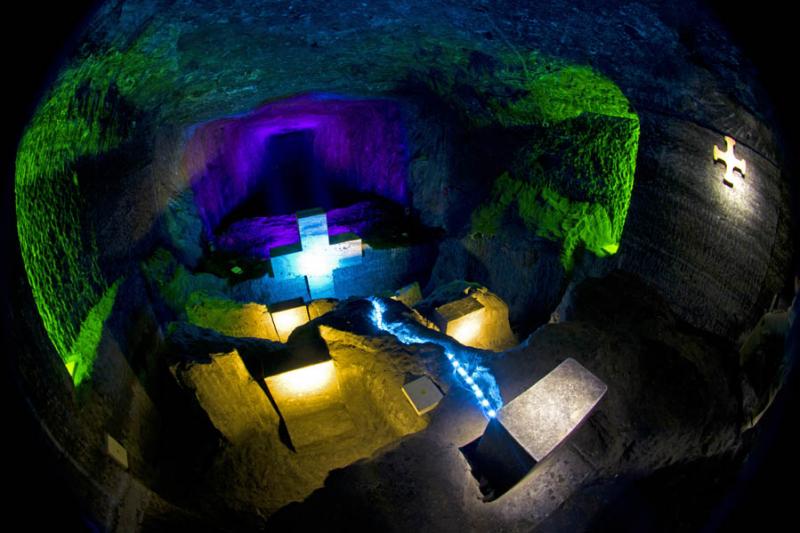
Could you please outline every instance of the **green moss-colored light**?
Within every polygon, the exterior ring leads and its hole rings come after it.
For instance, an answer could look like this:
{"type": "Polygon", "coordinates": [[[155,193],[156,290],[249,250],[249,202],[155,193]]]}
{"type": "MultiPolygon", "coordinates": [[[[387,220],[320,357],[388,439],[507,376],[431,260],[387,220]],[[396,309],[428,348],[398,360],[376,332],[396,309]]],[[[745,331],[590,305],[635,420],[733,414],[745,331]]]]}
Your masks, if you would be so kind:
{"type": "Polygon", "coordinates": [[[155,251],[147,260],[141,264],[141,268],[147,280],[156,288],[166,307],[170,309],[175,316],[183,319],[190,308],[198,303],[197,299],[201,294],[208,298],[223,298],[226,292],[227,282],[223,279],[208,273],[193,274],[177,261],[168,250],[161,248],[155,251]]]}
{"type": "Polygon", "coordinates": [[[248,337],[263,338],[275,341],[279,341],[270,316],[265,305],[256,303],[247,303],[237,302],[215,294],[210,294],[205,291],[201,290],[194,292],[190,295],[186,305],[186,321],[201,328],[214,330],[224,335],[235,337],[248,337]]]}
{"type": "Polygon", "coordinates": [[[101,297],[97,304],[90,309],[85,319],[80,326],[78,336],[71,347],[65,360],[65,364],[71,376],[76,387],[90,376],[98,354],[97,350],[101,339],[104,325],[110,315],[116,300],[117,292],[122,280],[117,280],[101,297]]]}
{"type": "Polygon", "coordinates": [[[632,193],[639,134],[639,121],[621,90],[611,81],[586,66],[573,65],[533,53],[520,65],[511,60],[494,71],[494,88],[490,91],[486,80],[475,82],[476,86],[487,88],[482,97],[489,111],[485,113],[464,110],[477,128],[495,123],[505,127],[531,127],[530,143],[520,151],[517,162],[509,162],[509,170],[495,180],[491,199],[472,213],[472,230],[474,234],[491,235],[498,231],[510,208],[536,234],[562,243],[562,263],[567,270],[572,267],[574,251],[580,246],[602,257],[617,253],[632,193]]]}
{"type": "Polygon", "coordinates": [[[616,254],[619,248],[619,243],[610,243],[602,247],[603,251],[610,255],[616,254]]]}
{"type": "MultiPolygon", "coordinates": [[[[120,107],[136,108],[138,104],[150,103],[163,87],[164,65],[160,64],[158,52],[144,45],[146,38],[126,51],[112,49],[87,55],[75,61],[61,73],[49,94],[42,101],[22,137],[16,157],[15,190],[17,226],[23,260],[34,299],[46,330],[57,352],[66,363],[74,358],[73,346],[78,340],[84,320],[109,289],[97,263],[98,253],[93,229],[82,215],[86,207],[81,196],[81,180],[76,167],[84,159],[96,157],[120,146],[129,136],[132,126],[129,114],[120,116],[120,107]]],[[[74,375],[84,375],[79,363],[73,370],[74,375]]]]}
{"type": "Polygon", "coordinates": [[[584,113],[590,113],[614,117],[637,119],[636,115],[631,111],[629,102],[619,88],[611,81],[585,66],[567,65],[555,60],[545,60],[537,55],[532,55],[532,60],[536,67],[520,85],[523,96],[517,99],[513,99],[506,105],[497,102],[496,111],[499,122],[506,126],[523,125],[538,123],[546,125],[559,123],[579,116],[584,113]]]}
{"type": "Polygon", "coordinates": [[[493,56],[461,46],[442,46],[437,48],[439,61],[426,65],[417,77],[460,115],[466,128],[502,127],[519,129],[529,136],[528,145],[521,150],[516,161],[508,161],[508,171],[495,179],[491,198],[472,213],[472,233],[478,235],[492,235],[500,229],[506,217],[516,215],[538,235],[561,242],[563,267],[571,268],[575,250],[582,247],[600,256],[617,253],[632,193],[639,134],[639,121],[628,100],[616,84],[588,66],[574,64],[535,52],[521,53],[516,50],[503,56],[493,56]]]}
{"type": "Polygon", "coordinates": [[[517,196],[521,194],[529,194],[528,188],[524,182],[512,178],[506,171],[495,180],[493,188],[493,199],[479,207],[472,213],[472,231],[477,234],[490,236],[495,234],[500,228],[504,214],[517,196]]]}

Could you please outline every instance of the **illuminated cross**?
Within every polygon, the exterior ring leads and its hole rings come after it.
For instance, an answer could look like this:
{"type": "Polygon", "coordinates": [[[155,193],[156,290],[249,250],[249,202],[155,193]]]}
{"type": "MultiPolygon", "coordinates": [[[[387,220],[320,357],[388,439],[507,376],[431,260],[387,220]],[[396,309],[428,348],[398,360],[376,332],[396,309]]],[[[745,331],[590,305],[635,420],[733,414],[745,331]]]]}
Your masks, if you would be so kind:
{"type": "Polygon", "coordinates": [[[299,243],[273,248],[269,251],[274,278],[279,279],[305,277],[311,299],[336,297],[333,280],[333,271],[339,268],[361,263],[362,255],[362,240],[356,235],[349,233],[329,237],[326,213],[320,208],[297,212],[300,239],[299,243]]]}
{"type": "Polygon", "coordinates": [[[720,161],[724,162],[726,166],[726,171],[722,181],[729,187],[733,187],[733,178],[734,170],[738,168],[744,178],[746,171],[746,161],[743,159],[737,159],[734,153],[734,148],[737,142],[732,138],[725,135],[726,149],[724,152],[714,145],[713,152],[714,161],[720,161]]]}

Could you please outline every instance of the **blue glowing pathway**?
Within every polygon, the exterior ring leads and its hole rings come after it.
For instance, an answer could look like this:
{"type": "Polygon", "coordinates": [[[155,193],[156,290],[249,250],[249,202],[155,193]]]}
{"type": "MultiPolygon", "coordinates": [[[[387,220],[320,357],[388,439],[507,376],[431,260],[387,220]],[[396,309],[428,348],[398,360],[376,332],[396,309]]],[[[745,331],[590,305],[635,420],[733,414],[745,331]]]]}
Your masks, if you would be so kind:
{"type": "Polygon", "coordinates": [[[376,298],[369,298],[374,308],[370,318],[377,328],[393,335],[402,343],[408,345],[413,344],[432,343],[443,347],[446,355],[456,373],[468,389],[472,392],[485,415],[490,418],[494,418],[498,409],[503,405],[502,399],[494,377],[487,368],[479,365],[480,352],[461,346],[454,342],[450,343],[434,336],[426,334],[428,330],[421,326],[417,327],[401,322],[388,322],[383,319],[386,309],[385,305],[376,298]]]}

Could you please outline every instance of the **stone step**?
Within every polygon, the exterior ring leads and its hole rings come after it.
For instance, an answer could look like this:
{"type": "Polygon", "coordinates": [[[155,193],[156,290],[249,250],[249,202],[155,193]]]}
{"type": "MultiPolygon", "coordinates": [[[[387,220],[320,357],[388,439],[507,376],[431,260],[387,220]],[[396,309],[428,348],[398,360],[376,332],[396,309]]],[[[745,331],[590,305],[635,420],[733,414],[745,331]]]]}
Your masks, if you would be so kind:
{"type": "Polygon", "coordinates": [[[343,404],[338,403],[318,411],[299,413],[284,413],[284,418],[293,446],[298,450],[302,448],[328,440],[336,439],[346,435],[356,433],[356,427],[349,413],[343,404]]]}

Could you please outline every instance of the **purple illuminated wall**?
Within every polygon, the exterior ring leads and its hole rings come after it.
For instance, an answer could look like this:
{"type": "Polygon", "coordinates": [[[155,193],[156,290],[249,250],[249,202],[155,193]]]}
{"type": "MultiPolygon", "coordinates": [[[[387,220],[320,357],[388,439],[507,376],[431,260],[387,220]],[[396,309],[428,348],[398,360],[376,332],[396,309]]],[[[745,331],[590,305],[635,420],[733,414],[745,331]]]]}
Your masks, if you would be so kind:
{"type": "Polygon", "coordinates": [[[272,195],[264,199],[265,215],[289,213],[299,209],[317,206],[331,208],[336,206],[326,204],[325,190],[351,191],[385,198],[402,205],[411,203],[407,186],[407,154],[405,134],[398,105],[390,100],[361,100],[325,95],[306,95],[269,103],[247,115],[217,120],[198,126],[187,143],[184,160],[201,218],[209,238],[225,217],[255,195],[272,195]],[[309,144],[307,152],[314,160],[309,164],[315,174],[308,192],[308,206],[282,202],[285,188],[292,185],[271,174],[271,161],[279,160],[281,154],[270,153],[270,147],[283,146],[277,140],[293,133],[309,144]]]}
{"type": "MultiPolygon", "coordinates": [[[[264,217],[252,217],[234,222],[223,231],[216,234],[215,241],[217,249],[223,252],[234,253],[243,257],[269,259],[271,248],[297,243],[300,239],[297,218],[293,214],[264,217]]],[[[344,233],[355,233],[363,238],[367,238],[402,220],[402,214],[373,202],[360,202],[344,207],[327,211],[328,235],[334,236],[344,233]]]]}

